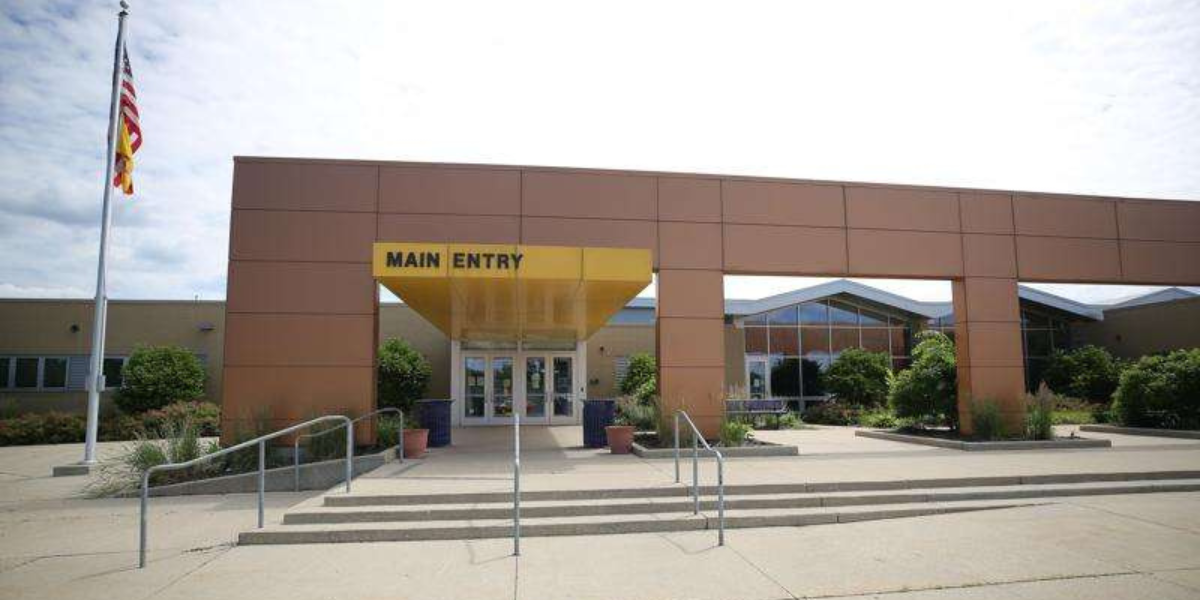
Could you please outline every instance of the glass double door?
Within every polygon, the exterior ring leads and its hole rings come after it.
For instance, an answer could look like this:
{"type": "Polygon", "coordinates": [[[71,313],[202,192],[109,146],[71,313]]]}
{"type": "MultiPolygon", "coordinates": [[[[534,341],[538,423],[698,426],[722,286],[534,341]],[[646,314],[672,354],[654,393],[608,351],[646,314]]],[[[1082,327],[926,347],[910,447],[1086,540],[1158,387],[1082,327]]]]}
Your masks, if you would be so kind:
{"type": "Polygon", "coordinates": [[[501,424],[512,423],[514,412],[520,413],[523,424],[570,424],[576,422],[577,400],[574,391],[574,356],[567,354],[513,353],[486,353],[482,354],[465,354],[463,360],[464,422],[468,424],[501,424]]]}

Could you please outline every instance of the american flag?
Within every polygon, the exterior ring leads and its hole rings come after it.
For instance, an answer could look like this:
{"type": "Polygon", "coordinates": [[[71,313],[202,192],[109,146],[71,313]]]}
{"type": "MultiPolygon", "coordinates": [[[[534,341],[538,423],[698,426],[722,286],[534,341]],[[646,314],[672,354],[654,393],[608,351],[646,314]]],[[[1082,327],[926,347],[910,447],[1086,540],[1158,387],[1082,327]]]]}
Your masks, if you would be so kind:
{"type": "Polygon", "coordinates": [[[134,168],[133,156],[140,147],[142,140],[133,76],[127,50],[123,49],[121,87],[119,106],[119,140],[117,146],[113,185],[120,188],[129,196],[133,193],[132,173],[134,168]]]}

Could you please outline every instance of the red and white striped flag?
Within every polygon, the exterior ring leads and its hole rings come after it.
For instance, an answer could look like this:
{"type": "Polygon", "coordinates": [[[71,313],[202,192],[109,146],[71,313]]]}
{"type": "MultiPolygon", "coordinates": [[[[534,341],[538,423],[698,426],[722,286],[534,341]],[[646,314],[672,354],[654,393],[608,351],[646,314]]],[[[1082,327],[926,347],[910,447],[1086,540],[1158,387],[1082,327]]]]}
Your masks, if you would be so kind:
{"type": "Polygon", "coordinates": [[[127,51],[124,50],[122,60],[121,90],[119,104],[119,139],[116,150],[114,186],[121,188],[126,195],[131,195],[133,191],[132,173],[134,168],[133,156],[140,147],[142,140],[133,76],[127,51]]]}

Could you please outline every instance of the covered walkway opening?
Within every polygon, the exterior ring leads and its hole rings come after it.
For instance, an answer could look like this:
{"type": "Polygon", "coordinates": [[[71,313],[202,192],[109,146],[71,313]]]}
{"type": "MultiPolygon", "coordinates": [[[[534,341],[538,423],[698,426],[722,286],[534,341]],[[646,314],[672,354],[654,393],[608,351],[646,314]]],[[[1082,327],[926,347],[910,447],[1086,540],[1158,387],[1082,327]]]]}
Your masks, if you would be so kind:
{"type": "Polygon", "coordinates": [[[382,243],[374,244],[372,272],[375,279],[448,337],[451,343],[450,372],[450,396],[454,401],[454,424],[466,426],[511,424],[517,414],[525,425],[578,425],[587,391],[586,341],[652,281],[652,255],[648,249],[475,244],[382,243]]]}

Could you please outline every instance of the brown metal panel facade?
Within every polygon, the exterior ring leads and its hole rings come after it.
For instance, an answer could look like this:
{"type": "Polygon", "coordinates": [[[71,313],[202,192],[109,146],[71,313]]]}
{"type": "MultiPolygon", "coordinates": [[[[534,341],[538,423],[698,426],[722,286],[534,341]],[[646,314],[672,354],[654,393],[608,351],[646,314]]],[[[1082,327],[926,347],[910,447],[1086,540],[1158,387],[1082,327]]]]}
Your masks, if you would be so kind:
{"type": "Polygon", "coordinates": [[[722,416],[726,382],[723,274],[750,274],[951,279],[957,318],[961,413],[972,398],[994,399],[1014,427],[1023,413],[1024,379],[1016,282],[1027,281],[1200,285],[1200,206],[1185,202],[1100,198],[979,190],[662,173],[534,167],[260,158],[237,158],[235,164],[231,225],[224,397],[227,419],[247,419],[267,410],[276,421],[341,410],[364,412],[374,407],[374,364],[377,341],[377,287],[365,274],[374,241],[491,243],[648,248],[654,252],[660,302],[656,339],[664,410],[687,406],[707,433],[714,433],[722,416]]]}

